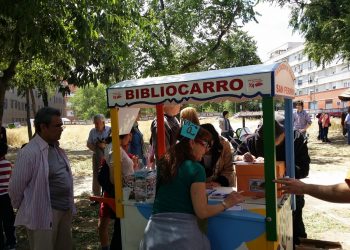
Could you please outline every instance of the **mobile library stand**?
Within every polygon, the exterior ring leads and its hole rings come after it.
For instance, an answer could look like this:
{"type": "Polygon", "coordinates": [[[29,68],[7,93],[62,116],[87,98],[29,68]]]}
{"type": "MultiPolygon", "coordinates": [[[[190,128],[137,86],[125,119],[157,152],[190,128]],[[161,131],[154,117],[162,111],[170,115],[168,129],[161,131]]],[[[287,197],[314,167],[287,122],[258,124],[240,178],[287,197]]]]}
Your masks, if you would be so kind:
{"type": "MultiPolygon", "coordinates": [[[[268,65],[257,65],[217,70],[124,81],[107,88],[108,107],[110,107],[112,130],[114,159],[120,159],[118,128],[118,113],[124,108],[129,107],[133,108],[156,107],[158,123],[158,139],[159,155],[164,154],[165,150],[163,107],[164,103],[198,103],[210,101],[219,102],[226,100],[237,101],[262,98],[263,108],[264,138],[264,158],[265,198],[256,200],[247,201],[238,209],[228,210],[208,219],[208,229],[207,234],[213,250],[252,249],[259,250],[292,249],[292,200],[290,196],[282,197],[277,197],[276,184],[271,181],[276,178],[275,144],[274,102],[276,98],[284,99],[285,105],[286,160],[287,175],[294,177],[294,158],[292,116],[292,99],[294,95],[294,75],[289,65],[285,63],[279,63],[268,65]]],[[[137,249],[152,209],[152,203],[143,202],[139,203],[132,200],[123,199],[121,166],[120,161],[114,161],[115,192],[116,196],[115,202],[116,216],[121,218],[123,249],[130,250],[137,249]]]]}

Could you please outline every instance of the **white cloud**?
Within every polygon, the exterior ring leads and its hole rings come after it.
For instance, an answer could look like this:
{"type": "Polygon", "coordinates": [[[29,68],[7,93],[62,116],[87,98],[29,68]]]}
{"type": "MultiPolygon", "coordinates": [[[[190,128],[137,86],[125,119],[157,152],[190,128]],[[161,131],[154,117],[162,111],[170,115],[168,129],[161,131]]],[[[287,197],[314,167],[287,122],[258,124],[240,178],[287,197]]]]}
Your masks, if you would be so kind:
{"type": "Polygon", "coordinates": [[[250,36],[253,36],[257,43],[258,50],[258,54],[263,61],[268,60],[268,53],[274,49],[288,42],[301,42],[305,40],[300,36],[298,32],[293,32],[291,27],[289,27],[290,9],[286,6],[282,8],[275,5],[271,5],[268,3],[261,3],[257,5],[256,10],[262,15],[256,17],[259,23],[251,22],[247,24],[243,27],[243,30],[247,31],[250,36]]]}

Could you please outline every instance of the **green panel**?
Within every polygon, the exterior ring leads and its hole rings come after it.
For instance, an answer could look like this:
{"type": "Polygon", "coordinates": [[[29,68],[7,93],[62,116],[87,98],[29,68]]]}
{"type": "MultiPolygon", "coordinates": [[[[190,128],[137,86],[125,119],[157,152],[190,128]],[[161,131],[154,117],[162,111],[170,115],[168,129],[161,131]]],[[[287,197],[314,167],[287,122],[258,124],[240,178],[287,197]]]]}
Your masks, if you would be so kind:
{"type": "Polygon", "coordinates": [[[266,223],[267,241],[277,241],[277,213],[276,190],[276,185],[271,181],[275,179],[276,171],[276,165],[275,158],[276,160],[275,138],[274,105],[274,101],[272,97],[264,97],[263,100],[263,108],[264,140],[264,166],[265,182],[266,204],[266,223]]]}

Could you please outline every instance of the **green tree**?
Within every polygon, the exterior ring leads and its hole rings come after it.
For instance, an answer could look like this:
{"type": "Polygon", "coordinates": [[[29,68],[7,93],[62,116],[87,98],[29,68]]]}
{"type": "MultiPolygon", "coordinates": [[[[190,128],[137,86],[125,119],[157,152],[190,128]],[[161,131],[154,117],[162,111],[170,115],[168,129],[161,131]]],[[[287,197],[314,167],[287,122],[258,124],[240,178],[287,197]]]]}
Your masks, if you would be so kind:
{"type": "Polygon", "coordinates": [[[305,53],[314,61],[319,65],[331,62],[334,58],[340,58],[349,61],[350,57],[350,1],[346,0],[313,0],[309,1],[305,0],[272,0],[269,2],[276,2],[282,5],[291,4],[292,10],[290,24],[294,29],[295,31],[299,31],[305,38],[305,53]]]}
{"type": "Polygon", "coordinates": [[[259,63],[260,61],[256,55],[256,50],[255,45],[247,35],[240,31],[241,26],[249,21],[254,20],[255,14],[254,8],[255,1],[237,0],[218,1],[214,0],[205,1],[201,0],[179,0],[175,1],[153,0],[144,1],[142,20],[146,20],[141,28],[144,30],[142,42],[139,53],[142,57],[142,62],[143,66],[142,75],[147,76],[165,75],[186,72],[190,72],[217,68],[259,63]]]}
{"type": "Polygon", "coordinates": [[[97,86],[89,86],[78,89],[75,93],[69,100],[70,101],[75,114],[78,118],[86,120],[92,119],[93,116],[100,113],[108,116],[108,112],[106,98],[106,86],[102,84],[98,84],[97,86]]]}
{"type": "MultiPolygon", "coordinates": [[[[49,66],[47,74],[56,81],[62,79],[80,86],[84,86],[88,84],[96,84],[100,81],[104,83],[121,80],[136,72],[132,62],[132,50],[130,44],[136,44],[138,37],[135,24],[139,13],[132,0],[120,1],[111,0],[103,1],[81,1],[77,0],[65,1],[61,0],[49,1],[22,0],[18,1],[4,0],[0,6],[0,69],[3,73],[0,79],[0,122],[3,114],[3,104],[5,91],[12,86],[16,86],[16,81],[12,81],[18,72],[18,64],[23,64],[21,73],[25,74],[29,82],[33,82],[37,76],[29,75],[30,71],[25,72],[25,65],[37,61],[49,66]]],[[[34,84],[47,84],[47,82],[37,82],[34,84]]]]}

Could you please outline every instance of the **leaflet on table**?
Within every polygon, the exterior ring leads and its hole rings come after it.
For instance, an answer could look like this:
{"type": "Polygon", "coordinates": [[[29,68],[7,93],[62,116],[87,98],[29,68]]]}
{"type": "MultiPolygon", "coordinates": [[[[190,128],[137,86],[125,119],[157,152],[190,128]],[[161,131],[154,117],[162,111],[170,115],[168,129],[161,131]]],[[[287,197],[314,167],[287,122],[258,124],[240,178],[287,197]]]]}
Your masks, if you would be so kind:
{"type": "Polygon", "coordinates": [[[236,191],[236,189],[232,187],[216,187],[212,189],[207,189],[208,198],[214,200],[222,200],[227,197],[228,194],[234,191],[236,191]]]}

